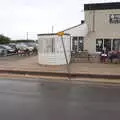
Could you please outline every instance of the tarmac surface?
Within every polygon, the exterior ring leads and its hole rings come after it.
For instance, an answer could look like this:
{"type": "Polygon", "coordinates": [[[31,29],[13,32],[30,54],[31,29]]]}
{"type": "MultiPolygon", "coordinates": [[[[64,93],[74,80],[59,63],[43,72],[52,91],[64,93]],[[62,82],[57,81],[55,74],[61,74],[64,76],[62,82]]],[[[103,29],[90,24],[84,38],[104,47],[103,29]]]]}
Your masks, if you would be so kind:
{"type": "Polygon", "coordinates": [[[45,82],[44,84],[41,84],[41,82],[28,80],[12,80],[11,78],[5,79],[0,78],[0,119],[3,120],[120,120],[120,88],[118,87],[93,86],[83,85],[76,85],[61,83],[49,83],[45,82]]]}

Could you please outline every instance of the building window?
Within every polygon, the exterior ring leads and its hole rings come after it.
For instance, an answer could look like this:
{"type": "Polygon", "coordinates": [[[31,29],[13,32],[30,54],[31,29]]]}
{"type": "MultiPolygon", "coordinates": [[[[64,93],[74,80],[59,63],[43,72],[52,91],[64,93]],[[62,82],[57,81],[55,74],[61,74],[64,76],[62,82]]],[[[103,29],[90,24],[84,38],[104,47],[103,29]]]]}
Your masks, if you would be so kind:
{"type": "Polygon", "coordinates": [[[83,37],[79,37],[78,46],[78,51],[83,51],[83,45],[84,43],[83,42],[84,38],[83,37]]]}
{"type": "Polygon", "coordinates": [[[113,39],[113,50],[118,50],[116,51],[120,50],[120,39],[113,39]]]}
{"type": "Polygon", "coordinates": [[[72,42],[72,50],[75,52],[83,51],[83,42],[84,38],[82,37],[73,37],[72,42]]]}
{"type": "Polygon", "coordinates": [[[119,51],[120,49],[120,39],[96,39],[96,52],[101,52],[102,50],[109,51],[114,50],[119,51]]]}
{"type": "Polygon", "coordinates": [[[44,46],[43,44],[44,49],[44,53],[54,53],[55,51],[55,39],[53,38],[49,38],[48,40],[48,38],[44,40],[44,46]]]}
{"type": "Polygon", "coordinates": [[[55,51],[55,38],[52,38],[52,53],[56,52],[55,51]]]}
{"type": "Polygon", "coordinates": [[[72,49],[74,52],[77,52],[77,48],[78,42],[77,37],[73,37],[72,42],[73,43],[72,46],[73,44],[72,49]]]}
{"type": "Polygon", "coordinates": [[[101,52],[103,49],[103,39],[96,39],[96,52],[101,52]]]}
{"type": "Polygon", "coordinates": [[[104,39],[104,50],[109,51],[111,51],[111,39],[104,39]]]}

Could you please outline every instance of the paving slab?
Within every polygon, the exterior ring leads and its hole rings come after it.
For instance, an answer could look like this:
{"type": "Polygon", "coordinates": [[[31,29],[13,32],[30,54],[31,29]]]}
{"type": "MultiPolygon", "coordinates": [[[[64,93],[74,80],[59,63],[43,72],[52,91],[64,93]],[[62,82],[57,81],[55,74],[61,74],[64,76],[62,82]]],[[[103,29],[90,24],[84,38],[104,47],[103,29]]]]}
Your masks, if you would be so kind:
{"type": "MultiPolygon", "coordinates": [[[[42,65],[38,64],[38,56],[22,57],[14,56],[10,56],[8,57],[0,58],[0,70],[18,70],[29,71],[46,72],[52,72],[65,73],[67,72],[67,68],[66,65],[57,65],[59,66],[53,65],[42,65]]],[[[71,73],[75,73],[80,74],[78,73],[90,74],[94,74],[107,75],[105,74],[110,75],[120,75],[120,64],[112,64],[96,63],[73,63],[69,65],[70,71],[71,73]]]]}

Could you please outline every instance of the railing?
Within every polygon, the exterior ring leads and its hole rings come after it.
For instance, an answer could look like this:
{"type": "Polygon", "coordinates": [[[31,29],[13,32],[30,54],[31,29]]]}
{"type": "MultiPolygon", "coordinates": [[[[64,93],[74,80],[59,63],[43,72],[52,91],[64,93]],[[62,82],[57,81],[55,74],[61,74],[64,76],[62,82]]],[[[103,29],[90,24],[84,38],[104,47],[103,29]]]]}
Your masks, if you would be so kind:
{"type": "Polygon", "coordinates": [[[72,63],[76,62],[74,63],[79,62],[77,63],[81,62],[83,63],[86,62],[84,63],[89,62],[99,62],[100,60],[99,55],[97,54],[91,54],[87,52],[89,51],[82,51],[80,52],[72,52],[71,55],[72,59],[71,57],[71,61],[72,63]]]}

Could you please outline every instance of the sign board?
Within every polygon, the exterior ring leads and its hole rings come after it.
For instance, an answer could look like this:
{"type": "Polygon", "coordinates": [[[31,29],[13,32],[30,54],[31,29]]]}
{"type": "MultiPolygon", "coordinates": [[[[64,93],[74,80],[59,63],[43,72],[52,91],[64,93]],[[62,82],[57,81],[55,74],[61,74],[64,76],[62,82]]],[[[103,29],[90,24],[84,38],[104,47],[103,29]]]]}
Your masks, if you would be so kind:
{"type": "Polygon", "coordinates": [[[110,14],[109,17],[109,22],[112,24],[119,24],[120,22],[120,14],[110,14]]]}
{"type": "Polygon", "coordinates": [[[63,36],[64,34],[64,32],[58,32],[57,35],[59,36],[63,36]]]}

